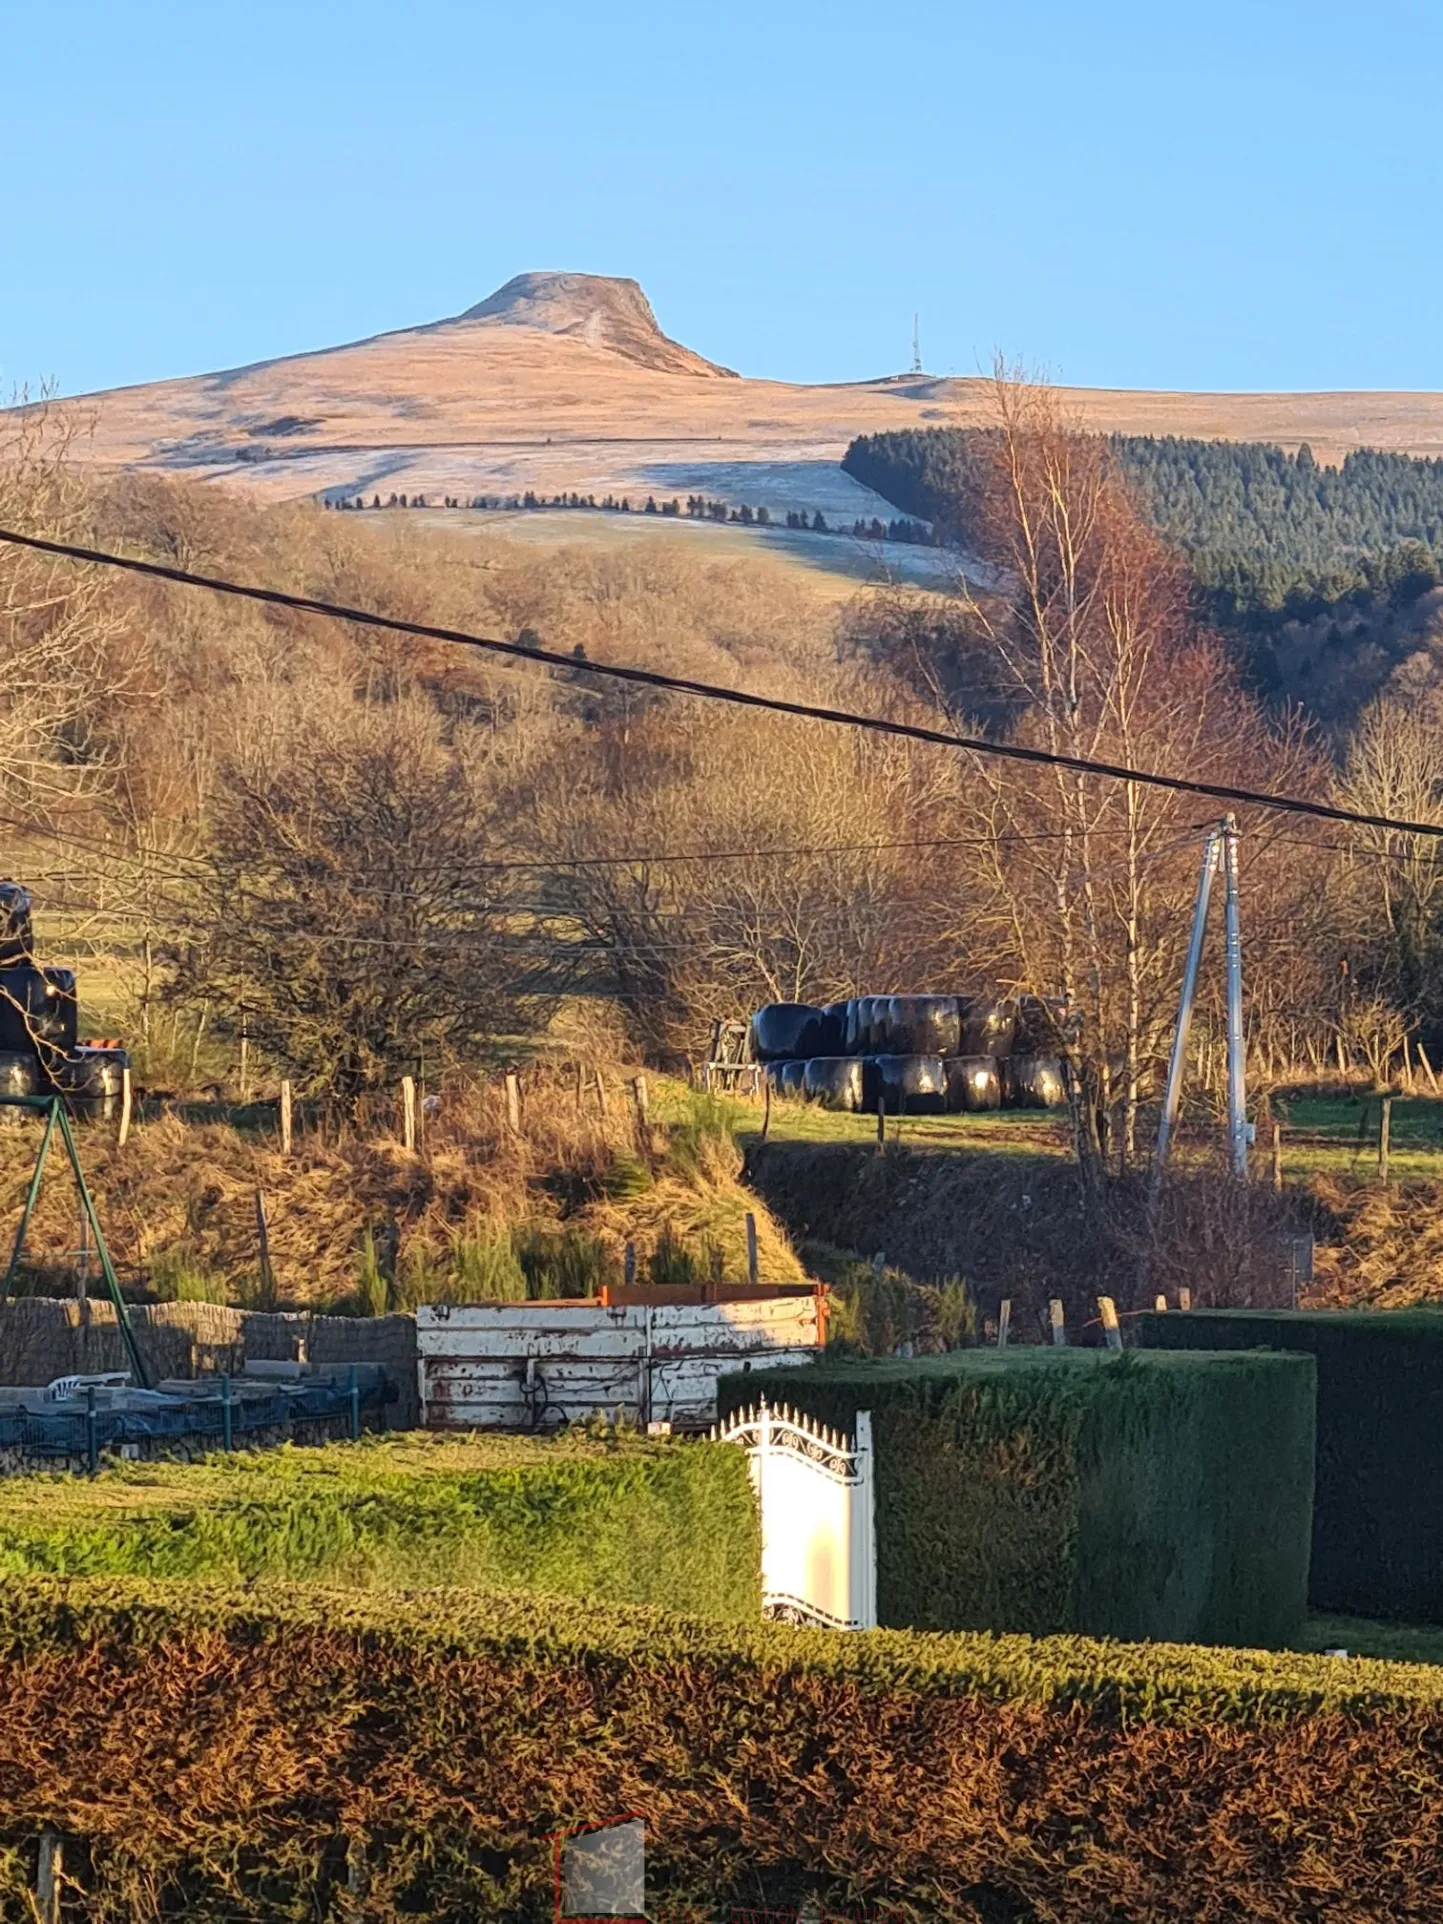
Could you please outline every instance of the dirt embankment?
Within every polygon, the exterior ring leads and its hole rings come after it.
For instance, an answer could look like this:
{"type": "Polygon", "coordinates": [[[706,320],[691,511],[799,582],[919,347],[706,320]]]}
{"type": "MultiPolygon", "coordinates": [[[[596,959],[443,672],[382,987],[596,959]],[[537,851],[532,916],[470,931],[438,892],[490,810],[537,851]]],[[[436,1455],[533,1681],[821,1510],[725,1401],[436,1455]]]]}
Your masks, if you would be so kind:
{"type": "Polygon", "coordinates": [[[1049,1299],[1063,1300],[1069,1328],[1077,1334],[1098,1326],[1097,1296],[1111,1295],[1123,1313],[1151,1305],[1157,1294],[1189,1289],[1195,1305],[1276,1304],[1291,1299],[1285,1240],[1304,1226],[1307,1198],[1277,1197],[1263,1183],[1240,1187],[1219,1169],[1180,1170],[1171,1179],[1153,1218],[1141,1175],[1112,1181],[1097,1195],[1086,1198],[1075,1167],[1063,1157],[874,1148],[858,1144],[754,1143],[748,1157],[748,1178],[792,1238],[808,1266],[822,1275],[883,1252],[887,1266],[923,1283],[963,1280],[984,1319],[995,1317],[1001,1298],[1011,1299],[1013,1326],[1026,1341],[1044,1333],[1049,1299]]]}

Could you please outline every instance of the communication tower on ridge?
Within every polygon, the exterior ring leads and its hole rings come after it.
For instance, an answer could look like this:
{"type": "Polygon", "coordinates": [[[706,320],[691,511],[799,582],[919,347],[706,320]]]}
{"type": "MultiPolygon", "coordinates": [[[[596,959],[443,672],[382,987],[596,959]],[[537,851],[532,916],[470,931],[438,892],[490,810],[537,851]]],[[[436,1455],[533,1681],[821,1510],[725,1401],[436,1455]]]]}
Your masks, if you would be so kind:
{"type": "Polygon", "coordinates": [[[924,372],[920,351],[920,338],[919,315],[914,312],[913,358],[910,372],[916,376],[924,372]]]}

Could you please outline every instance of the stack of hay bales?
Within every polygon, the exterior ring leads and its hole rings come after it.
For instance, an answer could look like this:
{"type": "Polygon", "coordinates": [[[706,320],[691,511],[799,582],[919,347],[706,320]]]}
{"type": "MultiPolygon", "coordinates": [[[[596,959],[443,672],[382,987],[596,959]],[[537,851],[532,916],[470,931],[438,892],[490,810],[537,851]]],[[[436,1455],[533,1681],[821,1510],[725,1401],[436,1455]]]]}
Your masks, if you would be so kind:
{"type": "Polygon", "coordinates": [[[823,1006],[788,1003],[767,1004],[752,1016],[750,1038],[753,1057],[765,1065],[773,1088],[778,1094],[801,1097],[838,1110],[896,1115],[1060,1106],[1066,1100],[1062,1061],[1056,1053],[1065,1016],[1057,1006],[1034,996],[1002,1000],[952,995],[863,996],[823,1006]]]}

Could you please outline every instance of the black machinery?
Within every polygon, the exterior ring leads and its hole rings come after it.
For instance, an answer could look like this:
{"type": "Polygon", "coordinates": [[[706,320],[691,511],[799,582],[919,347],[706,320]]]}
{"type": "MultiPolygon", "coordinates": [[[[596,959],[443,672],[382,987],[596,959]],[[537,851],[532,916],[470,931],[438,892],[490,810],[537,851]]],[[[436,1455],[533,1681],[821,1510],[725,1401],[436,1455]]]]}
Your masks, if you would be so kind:
{"type": "Polygon", "coordinates": [[[76,974],[70,969],[39,966],[35,954],[30,894],[21,884],[0,881],[0,1097],[61,1096],[70,1115],[88,1119],[108,1117],[118,1105],[129,1060],[126,1051],[109,1043],[79,1042],[76,974]]]}

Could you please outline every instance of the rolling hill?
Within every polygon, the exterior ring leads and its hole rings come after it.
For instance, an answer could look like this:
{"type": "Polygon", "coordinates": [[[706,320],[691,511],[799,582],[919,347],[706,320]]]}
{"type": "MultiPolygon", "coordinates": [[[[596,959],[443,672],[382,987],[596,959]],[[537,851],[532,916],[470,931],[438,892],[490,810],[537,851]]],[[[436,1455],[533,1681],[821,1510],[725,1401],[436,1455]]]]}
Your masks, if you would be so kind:
{"type": "MultiPolygon", "coordinates": [[[[632,280],[567,273],[526,273],[455,318],[208,375],[108,391],[59,404],[59,413],[81,428],[79,453],[103,467],[144,467],[236,485],[269,499],[403,492],[428,496],[567,492],[670,496],[696,492],[781,510],[799,506],[843,517],[879,512],[878,498],[839,470],[840,457],[854,435],[942,422],[965,424],[984,416],[984,382],[918,375],[834,385],[801,385],[739,377],[664,335],[640,287],[632,280]]],[[[1223,395],[1066,389],[1067,399],[1087,423],[1106,431],[1309,443],[1319,460],[1335,460],[1359,445],[1443,455],[1443,394],[1355,393],[1223,395]]]]}

